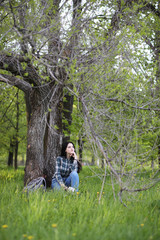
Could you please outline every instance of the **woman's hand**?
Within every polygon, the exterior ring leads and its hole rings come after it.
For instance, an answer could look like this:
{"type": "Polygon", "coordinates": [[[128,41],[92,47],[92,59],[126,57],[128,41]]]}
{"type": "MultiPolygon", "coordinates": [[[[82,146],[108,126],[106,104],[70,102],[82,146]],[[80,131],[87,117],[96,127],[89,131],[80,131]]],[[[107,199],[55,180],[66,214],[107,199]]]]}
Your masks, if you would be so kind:
{"type": "Polygon", "coordinates": [[[77,160],[77,156],[75,152],[73,153],[72,153],[70,157],[72,157],[76,160],[77,160]]]}
{"type": "Polygon", "coordinates": [[[69,187],[68,190],[70,192],[75,192],[75,188],[71,187],[69,187]]]}
{"type": "Polygon", "coordinates": [[[66,191],[69,189],[67,188],[69,187],[65,186],[65,184],[60,184],[62,188],[66,191]]]}

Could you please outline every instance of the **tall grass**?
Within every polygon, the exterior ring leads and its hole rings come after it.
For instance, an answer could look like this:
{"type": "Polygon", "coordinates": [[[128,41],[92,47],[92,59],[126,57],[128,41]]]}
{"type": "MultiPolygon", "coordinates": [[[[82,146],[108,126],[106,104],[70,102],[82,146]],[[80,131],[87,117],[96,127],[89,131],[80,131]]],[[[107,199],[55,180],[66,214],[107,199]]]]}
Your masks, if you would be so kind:
{"type": "Polygon", "coordinates": [[[83,170],[80,174],[80,185],[79,194],[74,194],[63,192],[54,192],[48,188],[46,192],[39,191],[28,194],[23,191],[23,169],[14,170],[5,168],[1,169],[0,176],[0,240],[19,240],[24,239],[47,240],[53,239],[58,240],[69,240],[74,239],[95,240],[99,239],[103,240],[127,240],[160,239],[160,199],[159,186],[157,185],[153,188],[144,192],[139,193],[127,202],[127,208],[122,205],[119,200],[114,198],[109,177],[106,182],[103,195],[100,204],[98,200],[102,182],[97,176],[96,178],[87,167],[83,167],[83,170]]]}

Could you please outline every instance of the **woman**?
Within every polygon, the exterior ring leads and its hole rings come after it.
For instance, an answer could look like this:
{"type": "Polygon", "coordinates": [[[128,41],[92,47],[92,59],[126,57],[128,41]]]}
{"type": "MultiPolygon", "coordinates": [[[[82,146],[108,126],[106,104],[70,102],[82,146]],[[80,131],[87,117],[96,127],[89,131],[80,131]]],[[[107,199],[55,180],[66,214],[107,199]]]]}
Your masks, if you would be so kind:
{"type": "Polygon", "coordinates": [[[62,145],[62,147],[61,156],[58,156],[56,160],[56,167],[55,172],[52,179],[52,183],[51,185],[52,189],[56,189],[58,190],[62,188],[63,189],[67,191],[77,191],[78,193],[79,182],[78,167],[78,162],[77,156],[75,152],[75,148],[73,143],[71,142],[67,142],[62,145]]]}

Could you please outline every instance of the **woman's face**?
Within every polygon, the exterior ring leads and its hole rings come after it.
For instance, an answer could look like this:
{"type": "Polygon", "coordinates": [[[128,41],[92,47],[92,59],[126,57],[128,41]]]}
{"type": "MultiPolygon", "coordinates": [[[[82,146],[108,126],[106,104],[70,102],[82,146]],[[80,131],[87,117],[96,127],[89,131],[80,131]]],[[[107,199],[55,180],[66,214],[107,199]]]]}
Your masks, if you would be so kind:
{"type": "Polygon", "coordinates": [[[66,150],[66,152],[68,156],[72,156],[72,155],[74,152],[74,147],[72,143],[68,143],[66,150]]]}

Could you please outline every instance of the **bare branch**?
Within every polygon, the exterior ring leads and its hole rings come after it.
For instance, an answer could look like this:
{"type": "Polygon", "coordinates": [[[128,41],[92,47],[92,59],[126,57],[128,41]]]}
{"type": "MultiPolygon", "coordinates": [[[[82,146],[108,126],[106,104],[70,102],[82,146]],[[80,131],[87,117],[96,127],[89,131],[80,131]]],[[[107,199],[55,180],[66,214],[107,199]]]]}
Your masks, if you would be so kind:
{"type": "Polygon", "coordinates": [[[125,191],[129,192],[133,192],[131,193],[136,192],[145,191],[151,188],[156,185],[156,184],[160,182],[160,178],[156,180],[155,183],[151,184],[153,185],[148,186],[146,185],[141,188],[134,189],[130,189],[125,187],[121,189],[121,192],[125,191]]]}
{"type": "Polygon", "coordinates": [[[103,147],[98,138],[94,130],[94,128],[92,124],[91,120],[89,116],[89,112],[86,105],[84,100],[82,96],[80,99],[80,100],[82,104],[83,108],[84,115],[87,121],[90,128],[91,133],[96,145],[97,145],[100,150],[101,151],[103,155],[106,160],[106,162],[108,165],[110,169],[117,179],[120,184],[122,184],[122,181],[120,177],[117,173],[116,170],[115,170],[107,156],[106,152],[104,151],[103,147]]]}
{"type": "MultiPolygon", "coordinates": [[[[103,183],[102,183],[101,192],[100,192],[100,196],[99,196],[99,204],[102,197],[102,194],[103,194],[104,184],[105,184],[106,176],[107,175],[107,164],[105,163],[105,174],[104,174],[103,183]]],[[[104,161],[105,162],[105,161],[104,161]]]]}
{"type": "MultiPolygon", "coordinates": [[[[106,101],[114,102],[118,102],[123,104],[131,108],[136,109],[150,111],[160,111],[160,110],[159,108],[155,108],[149,107],[147,108],[143,106],[139,107],[140,106],[133,106],[129,104],[124,100],[122,100],[115,98],[105,98],[104,96],[100,96],[96,94],[92,94],[96,96],[97,96],[102,99],[106,101]]],[[[160,99],[155,99],[151,102],[153,103],[154,102],[158,102],[159,100],[160,99]]],[[[145,104],[147,105],[151,104],[149,103],[149,102],[145,104]]]]}

